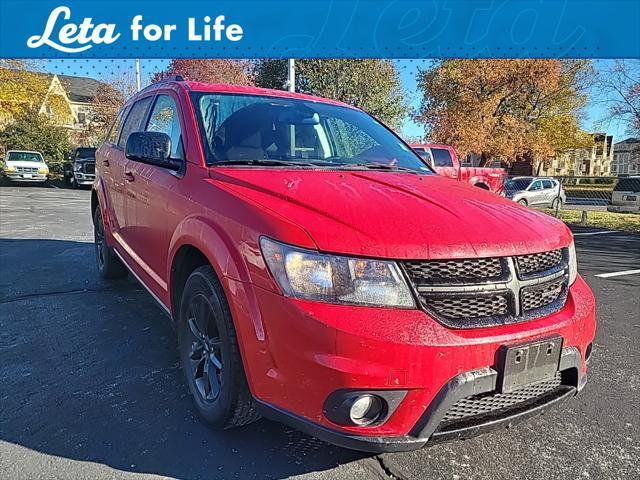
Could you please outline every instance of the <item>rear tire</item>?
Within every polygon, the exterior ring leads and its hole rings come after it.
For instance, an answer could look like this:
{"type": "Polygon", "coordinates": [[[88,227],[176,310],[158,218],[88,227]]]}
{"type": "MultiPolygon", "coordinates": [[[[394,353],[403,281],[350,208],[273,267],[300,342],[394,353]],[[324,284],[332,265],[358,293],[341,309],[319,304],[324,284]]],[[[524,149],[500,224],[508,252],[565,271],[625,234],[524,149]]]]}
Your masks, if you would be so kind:
{"type": "Polygon", "coordinates": [[[127,277],[127,270],[113,251],[114,250],[107,245],[104,233],[104,226],[99,205],[95,210],[94,215],[94,245],[96,258],[96,262],[100,276],[106,279],[114,279],[127,277]]]}
{"type": "Polygon", "coordinates": [[[557,198],[553,200],[551,207],[554,210],[558,210],[562,209],[562,205],[563,205],[562,199],[558,198],[557,198]]]}
{"type": "Polygon", "coordinates": [[[208,424],[217,429],[228,429],[249,424],[260,418],[253,398],[249,390],[238,345],[237,338],[230,311],[224,292],[211,266],[205,265],[194,270],[187,280],[181,298],[178,322],[178,340],[180,357],[188,386],[198,413],[208,424]]]}

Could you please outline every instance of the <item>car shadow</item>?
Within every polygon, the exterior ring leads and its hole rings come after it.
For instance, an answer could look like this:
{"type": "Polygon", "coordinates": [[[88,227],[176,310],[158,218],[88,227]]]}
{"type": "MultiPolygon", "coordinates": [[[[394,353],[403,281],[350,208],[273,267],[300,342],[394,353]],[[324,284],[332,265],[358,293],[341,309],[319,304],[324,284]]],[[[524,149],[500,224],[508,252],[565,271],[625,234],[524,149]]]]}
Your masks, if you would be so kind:
{"type": "Polygon", "coordinates": [[[198,417],[189,397],[178,360],[175,335],[167,319],[148,294],[132,279],[110,282],[99,279],[95,269],[92,244],[72,241],[0,239],[0,355],[3,360],[0,369],[0,440],[44,454],[85,462],[97,462],[125,472],[141,472],[185,479],[218,478],[286,478],[304,473],[332,469],[367,455],[329,445],[279,424],[263,420],[242,428],[221,432],[210,429],[198,417]],[[25,262],[24,258],[40,258],[40,262],[25,262]]]}

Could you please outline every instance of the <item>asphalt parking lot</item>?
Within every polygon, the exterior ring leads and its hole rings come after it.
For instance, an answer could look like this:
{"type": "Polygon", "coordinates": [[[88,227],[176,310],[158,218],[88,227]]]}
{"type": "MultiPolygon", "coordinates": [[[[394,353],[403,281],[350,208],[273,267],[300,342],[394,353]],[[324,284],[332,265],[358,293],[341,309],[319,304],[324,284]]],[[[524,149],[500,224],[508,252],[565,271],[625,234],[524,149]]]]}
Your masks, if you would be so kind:
{"type": "Polygon", "coordinates": [[[236,430],[216,433],[199,421],[192,406],[179,368],[175,337],[165,317],[146,292],[131,279],[110,284],[98,278],[94,263],[88,191],[25,186],[0,188],[0,478],[17,479],[179,478],[184,479],[401,479],[640,479],[640,274],[600,277],[595,275],[640,269],[640,235],[580,230],[576,238],[580,270],[597,297],[599,326],[587,385],[581,396],[553,411],[510,430],[495,432],[462,442],[444,444],[413,452],[372,456],[331,446],[267,420],[236,430]]]}

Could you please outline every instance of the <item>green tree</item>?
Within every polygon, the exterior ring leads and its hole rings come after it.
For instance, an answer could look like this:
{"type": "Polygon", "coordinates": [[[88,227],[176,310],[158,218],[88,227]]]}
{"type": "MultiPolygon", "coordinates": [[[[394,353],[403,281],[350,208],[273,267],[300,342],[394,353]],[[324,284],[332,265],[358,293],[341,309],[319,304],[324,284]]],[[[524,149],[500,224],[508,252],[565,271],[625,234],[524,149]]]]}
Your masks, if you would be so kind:
{"type": "Polygon", "coordinates": [[[14,122],[5,127],[0,133],[0,145],[4,146],[6,150],[31,150],[41,152],[53,173],[61,173],[64,160],[71,149],[71,145],[66,130],[51,124],[48,117],[31,110],[18,113],[15,117],[14,122]]]}
{"type": "MultiPolygon", "coordinates": [[[[406,98],[406,93],[402,88],[399,73],[393,60],[371,59],[302,59],[296,61],[296,91],[338,100],[356,106],[375,116],[392,127],[399,128],[409,112],[409,104],[406,98]]],[[[257,86],[268,88],[284,88],[287,76],[287,60],[258,60],[253,67],[257,86]]]]}

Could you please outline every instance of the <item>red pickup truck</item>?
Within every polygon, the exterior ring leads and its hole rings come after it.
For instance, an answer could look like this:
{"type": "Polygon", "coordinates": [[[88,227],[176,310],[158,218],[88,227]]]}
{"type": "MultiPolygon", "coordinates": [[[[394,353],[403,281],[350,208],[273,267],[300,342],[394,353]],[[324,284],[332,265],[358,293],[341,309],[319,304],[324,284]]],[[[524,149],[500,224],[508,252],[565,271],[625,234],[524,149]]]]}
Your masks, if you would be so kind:
{"type": "Polygon", "coordinates": [[[432,442],[474,435],[484,430],[513,424],[572,397],[583,388],[595,329],[594,296],[578,273],[572,232],[559,220],[462,182],[455,183],[438,175],[396,134],[358,108],[331,100],[274,90],[171,80],[157,82],[130,99],[119,113],[96,157],[97,175],[91,198],[97,268],[104,279],[133,274],[156,300],[174,326],[186,385],[203,420],[220,429],[241,426],[267,415],[337,445],[374,452],[415,449],[432,442]]]}
{"type": "Polygon", "coordinates": [[[439,174],[446,177],[469,183],[474,186],[497,193],[503,193],[503,184],[506,177],[506,171],[501,168],[489,168],[461,166],[461,164],[454,148],[446,145],[428,144],[411,144],[412,148],[439,174]]]}

